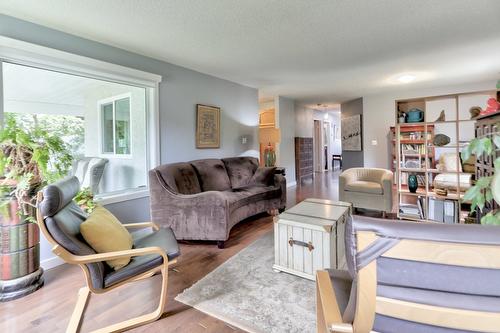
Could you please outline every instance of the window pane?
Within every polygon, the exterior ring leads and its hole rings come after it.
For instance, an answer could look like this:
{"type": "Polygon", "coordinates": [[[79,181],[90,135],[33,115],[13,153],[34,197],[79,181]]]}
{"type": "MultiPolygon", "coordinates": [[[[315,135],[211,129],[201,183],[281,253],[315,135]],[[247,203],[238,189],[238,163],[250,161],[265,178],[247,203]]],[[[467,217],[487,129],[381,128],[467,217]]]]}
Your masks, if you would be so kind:
{"type": "Polygon", "coordinates": [[[16,124],[30,131],[37,127],[51,132],[62,138],[73,158],[73,163],[66,172],[77,177],[82,186],[91,188],[97,196],[135,189],[144,189],[147,185],[148,160],[147,141],[148,135],[146,121],[146,90],[143,88],[45,70],[8,63],[3,63],[3,102],[4,116],[15,118],[16,124]],[[102,177],[97,176],[101,171],[102,177]]]}
{"type": "Polygon", "coordinates": [[[107,104],[101,105],[102,129],[102,153],[114,153],[113,140],[113,104],[107,104]]]}
{"type": "Polygon", "coordinates": [[[116,154],[130,154],[130,98],[126,98],[115,101],[115,111],[116,115],[115,124],[115,134],[116,154]]]}

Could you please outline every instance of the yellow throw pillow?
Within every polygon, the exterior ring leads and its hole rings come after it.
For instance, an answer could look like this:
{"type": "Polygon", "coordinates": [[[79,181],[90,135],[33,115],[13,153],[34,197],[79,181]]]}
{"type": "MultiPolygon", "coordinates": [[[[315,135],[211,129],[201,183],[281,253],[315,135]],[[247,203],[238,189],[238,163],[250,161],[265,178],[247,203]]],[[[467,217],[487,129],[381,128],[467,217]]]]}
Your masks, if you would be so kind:
{"type": "MultiPolygon", "coordinates": [[[[131,250],[133,243],[132,237],[128,231],[118,220],[115,216],[102,206],[97,206],[93,212],[89,216],[80,226],[80,232],[87,243],[98,253],[127,250],[131,250]]],[[[130,260],[130,257],[121,258],[107,261],[105,262],[115,270],[119,270],[128,264],[130,260]]]]}

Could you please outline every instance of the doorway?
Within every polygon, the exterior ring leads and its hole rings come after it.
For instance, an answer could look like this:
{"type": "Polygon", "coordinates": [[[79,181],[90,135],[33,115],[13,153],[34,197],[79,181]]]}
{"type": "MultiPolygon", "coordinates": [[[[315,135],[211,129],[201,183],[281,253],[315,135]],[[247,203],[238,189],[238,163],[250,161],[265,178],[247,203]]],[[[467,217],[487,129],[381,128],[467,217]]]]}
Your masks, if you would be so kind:
{"type": "Polygon", "coordinates": [[[315,110],[313,117],[314,126],[313,127],[313,168],[314,172],[322,172],[334,170],[341,170],[342,160],[341,162],[342,156],[340,134],[340,112],[336,111],[321,111],[315,110]]]}
{"type": "Polygon", "coordinates": [[[324,172],[324,162],[323,164],[324,154],[323,131],[321,121],[319,120],[314,120],[314,134],[313,138],[314,144],[314,149],[313,153],[314,159],[313,158],[314,164],[314,172],[324,172]]]}

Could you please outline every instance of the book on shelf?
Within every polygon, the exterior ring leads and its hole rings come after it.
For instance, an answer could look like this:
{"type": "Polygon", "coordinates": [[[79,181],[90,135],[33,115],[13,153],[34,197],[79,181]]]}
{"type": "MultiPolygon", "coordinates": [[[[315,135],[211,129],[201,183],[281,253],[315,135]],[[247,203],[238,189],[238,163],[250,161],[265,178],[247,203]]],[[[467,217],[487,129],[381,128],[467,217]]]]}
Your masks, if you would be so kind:
{"type": "MultiPolygon", "coordinates": [[[[424,132],[402,132],[404,133],[400,133],[400,140],[424,140],[425,138],[424,132]]],[[[427,133],[427,140],[430,140],[432,136],[431,133],[427,133]]]]}
{"type": "Polygon", "coordinates": [[[425,145],[423,144],[401,144],[401,148],[402,154],[415,154],[415,153],[423,155],[425,154],[425,145]]]}
{"type": "Polygon", "coordinates": [[[419,211],[419,215],[421,219],[425,219],[424,206],[424,198],[423,196],[419,196],[417,199],[417,206],[419,211]]]}
{"type": "Polygon", "coordinates": [[[444,223],[451,224],[458,223],[459,213],[459,211],[458,202],[454,200],[445,200],[444,203],[444,223]]]}
{"type": "Polygon", "coordinates": [[[413,204],[400,204],[399,206],[399,210],[400,214],[411,215],[413,215],[418,218],[419,215],[420,217],[420,214],[418,206],[413,204]]]}
{"type": "Polygon", "coordinates": [[[454,200],[444,200],[430,197],[429,199],[428,216],[429,220],[450,224],[458,223],[459,211],[458,202],[454,200]]]}

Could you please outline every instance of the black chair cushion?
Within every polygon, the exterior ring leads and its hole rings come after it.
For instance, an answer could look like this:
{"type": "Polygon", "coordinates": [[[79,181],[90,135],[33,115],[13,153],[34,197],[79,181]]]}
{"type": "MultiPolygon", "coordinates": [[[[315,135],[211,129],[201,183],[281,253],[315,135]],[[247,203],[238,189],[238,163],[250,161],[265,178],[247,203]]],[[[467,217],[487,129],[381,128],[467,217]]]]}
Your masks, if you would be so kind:
{"type": "MultiPolygon", "coordinates": [[[[104,287],[107,288],[116,284],[129,278],[145,272],[158,266],[163,263],[163,258],[159,255],[154,254],[149,255],[133,257],[128,265],[117,271],[111,271],[106,274],[104,278],[104,287]]],[[[149,234],[134,241],[134,248],[159,247],[165,250],[166,253],[169,260],[172,260],[180,255],[180,250],[173,231],[169,228],[163,228],[158,231],[149,234]]]]}
{"type": "Polygon", "coordinates": [[[70,203],[76,195],[80,189],[80,184],[77,177],[68,177],[61,180],[44,188],[43,192],[44,200],[40,203],[39,208],[43,217],[53,216],[70,203]]]}

